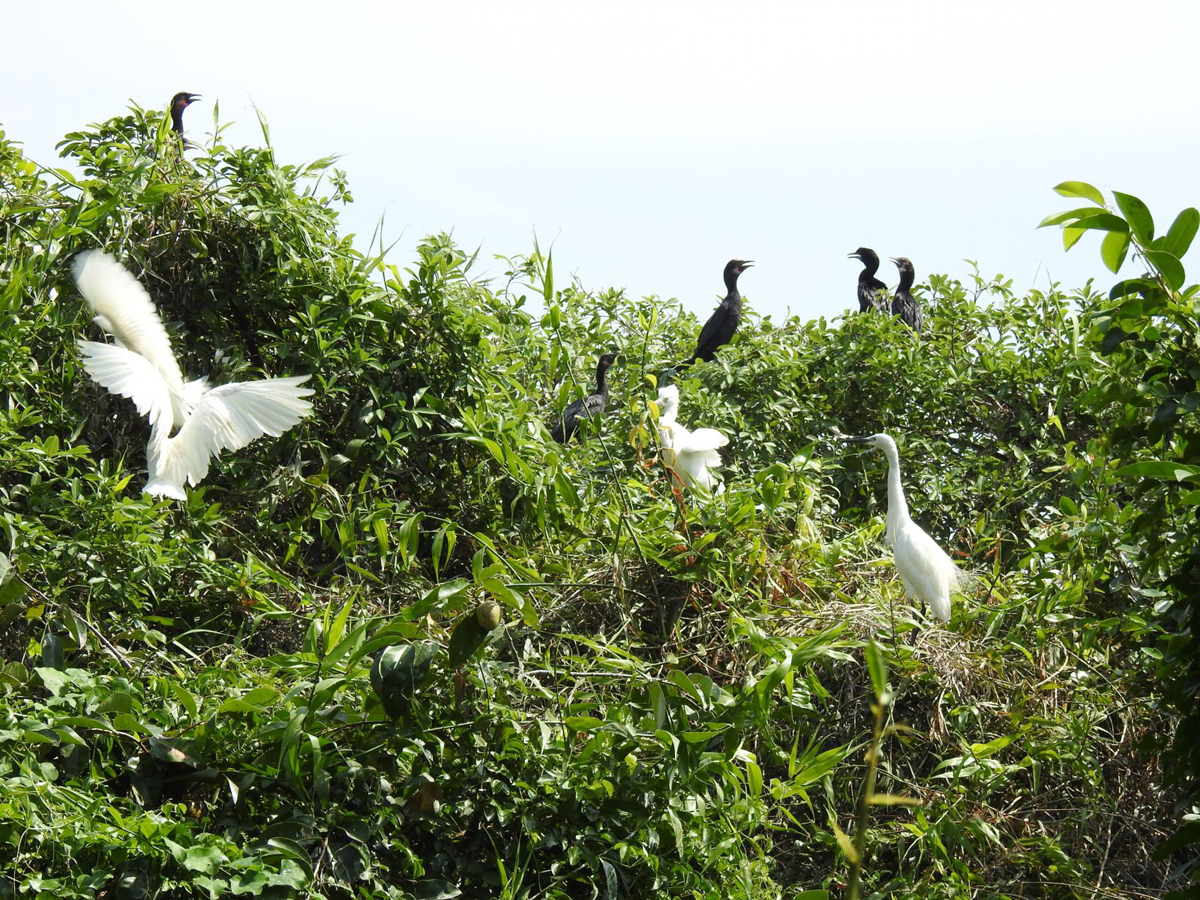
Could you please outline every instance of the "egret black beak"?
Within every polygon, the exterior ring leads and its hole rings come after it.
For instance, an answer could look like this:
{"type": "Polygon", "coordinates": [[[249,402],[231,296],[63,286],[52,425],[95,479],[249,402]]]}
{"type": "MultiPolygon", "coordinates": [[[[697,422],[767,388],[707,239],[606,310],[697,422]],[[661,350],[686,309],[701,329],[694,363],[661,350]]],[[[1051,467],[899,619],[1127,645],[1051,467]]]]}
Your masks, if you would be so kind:
{"type": "Polygon", "coordinates": [[[839,435],[838,439],[844,442],[860,444],[866,444],[870,442],[872,436],[859,436],[839,435]]]}

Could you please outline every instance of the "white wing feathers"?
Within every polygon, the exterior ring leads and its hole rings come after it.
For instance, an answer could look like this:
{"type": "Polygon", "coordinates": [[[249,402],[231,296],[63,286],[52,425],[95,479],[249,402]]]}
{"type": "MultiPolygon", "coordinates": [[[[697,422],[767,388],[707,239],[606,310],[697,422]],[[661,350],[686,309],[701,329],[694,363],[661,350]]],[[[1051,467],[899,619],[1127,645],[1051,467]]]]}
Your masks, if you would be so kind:
{"type": "MultiPolygon", "coordinates": [[[[181,372],[172,350],[170,340],[147,291],[116,259],[101,251],[85,251],[77,256],[73,264],[73,275],[81,293],[96,313],[96,321],[125,348],[147,359],[157,370],[175,398],[183,397],[183,381],[181,372]]],[[[176,427],[182,424],[182,414],[179,404],[175,399],[173,413],[176,427]]]]}
{"type": "Polygon", "coordinates": [[[675,421],[664,422],[660,417],[659,424],[660,442],[664,461],[674,469],[686,486],[703,488],[711,491],[716,482],[710,469],[721,465],[721,459],[717,449],[728,444],[728,438],[719,431],[709,428],[700,428],[693,432],[675,421]]]}
{"type": "Polygon", "coordinates": [[[959,587],[961,573],[950,558],[924,530],[911,521],[899,529],[894,546],[895,559],[905,561],[903,574],[908,590],[919,599],[930,604],[935,615],[944,622],[951,618],[950,594],[959,587]]]}
{"type": "Polygon", "coordinates": [[[108,344],[79,340],[78,345],[83,356],[83,366],[90,376],[110,392],[132,400],[139,413],[148,417],[154,430],[164,429],[164,434],[169,434],[171,427],[171,401],[167,385],[156,368],[144,357],[130,350],[108,344]]]}
{"type": "Polygon", "coordinates": [[[147,292],[117,261],[100,251],[87,251],[75,258],[74,275],[82,294],[97,313],[95,320],[120,346],[80,340],[84,370],[112,393],[131,399],[140,413],[150,418],[151,436],[147,448],[148,481],[144,492],[186,500],[185,484],[197,485],[208,474],[210,458],[223,451],[240,449],[263,435],[279,437],[311,412],[313,389],[301,387],[309,375],[233,383],[211,389],[203,377],[185,384],[166,331],[147,292]]]}
{"type": "Polygon", "coordinates": [[[192,409],[184,425],[175,436],[158,445],[152,440],[148,451],[152,476],[145,489],[149,493],[185,499],[184,484],[198,485],[208,473],[210,458],[225,450],[237,450],[265,435],[278,437],[301,421],[313,409],[306,397],[313,395],[313,390],[301,387],[308,375],[223,385],[208,391],[192,409]]]}
{"type": "Polygon", "coordinates": [[[700,428],[691,432],[686,449],[693,451],[714,451],[729,444],[729,437],[715,429],[709,428],[700,428]]]}

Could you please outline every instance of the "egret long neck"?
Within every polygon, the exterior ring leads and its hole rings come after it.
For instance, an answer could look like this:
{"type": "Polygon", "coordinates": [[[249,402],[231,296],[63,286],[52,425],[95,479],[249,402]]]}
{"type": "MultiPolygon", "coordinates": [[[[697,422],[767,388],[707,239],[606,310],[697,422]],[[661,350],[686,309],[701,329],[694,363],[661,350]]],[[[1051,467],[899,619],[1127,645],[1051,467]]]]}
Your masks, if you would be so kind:
{"type": "Polygon", "coordinates": [[[895,535],[899,525],[910,519],[906,499],[902,488],[898,454],[896,447],[884,445],[883,449],[888,461],[888,506],[886,516],[886,530],[889,543],[894,542],[895,535]]]}

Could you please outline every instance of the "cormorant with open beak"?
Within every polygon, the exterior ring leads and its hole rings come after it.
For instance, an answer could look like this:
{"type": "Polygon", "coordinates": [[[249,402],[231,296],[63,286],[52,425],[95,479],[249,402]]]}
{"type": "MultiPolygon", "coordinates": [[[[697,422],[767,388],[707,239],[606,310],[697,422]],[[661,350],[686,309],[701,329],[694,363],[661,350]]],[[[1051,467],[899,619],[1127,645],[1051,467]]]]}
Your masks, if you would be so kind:
{"type": "Polygon", "coordinates": [[[861,313],[873,310],[886,313],[889,309],[890,301],[886,284],[875,276],[881,261],[875,251],[863,246],[847,256],[861,261],[864,267],[858,276],[857,297],[861,313]]]}
{"type": "Polygon", "coordinates": [[[712,362],[717,350],[731,340],[739,325],[742,306],[742,299],[737,286],[738,276],[746,269],[753,265],[752,261],[733,259],[728,262],[724,270],[724,282],[727,288],[727,294],[704,326],[699,336],[695,352],[690,359],[679,368],[689,366],[699,359],[712,362]]]}

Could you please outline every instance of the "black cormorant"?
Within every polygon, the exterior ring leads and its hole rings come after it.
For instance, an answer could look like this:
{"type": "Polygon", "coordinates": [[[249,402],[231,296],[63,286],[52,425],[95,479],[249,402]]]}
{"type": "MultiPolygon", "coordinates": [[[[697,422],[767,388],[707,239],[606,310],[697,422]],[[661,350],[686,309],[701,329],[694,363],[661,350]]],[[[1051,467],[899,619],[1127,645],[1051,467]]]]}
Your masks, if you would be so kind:
{"type": "Polygon", "coordinates": [[[187,92],[179,92],[172,98],[171,107],[172,130],[181,135],[183,134],[184,128],[182,118],[184,111],[192,102],[201,99],[200,95],[194,94],[187,92]]]}
{"type": "Polygon", "coordinates": [[[679,368],[689,366],[699,359],[712,361],[718,349],[730,341],[737,329],[741,313],[741,296],[737,287],[738,276],[747,268],[753,265],[752,261],[733,259],[728,262],[723,273],[724,282],[727,288],[727,294],[704,326],[698,338],[695,352],[690,359],[679,368]]]}
{"type": "Polygon", "coordinates": [[[872,310],[886,313],[889,309],[890,301],[886,284],[874,276],[881,262],[876,252],[863,246],[847,256],[861,261],[864,267],[858,276],[857,296],[861,313],[872,310]]]}
{"type": "Polygon", "coordinates": [[[890,258],[899,270],[899,282],[892,303],[891,312],[919,334],[923,331],[923,318],[920,307],[910,291],[915,275],[912,263],[906,258],[890,258]]]}
{"type": "Polygon", "coordinates": [[[616,353],[605,353],[599,359],[596,371],[596,391],[589,396],[572,402],[554,422],[550,430],[552,438],[560,444],[565,444],[576,432],[582,420],[603,413],[607,403],[608,391],[606,372],[616,359],[616,353]]]}

